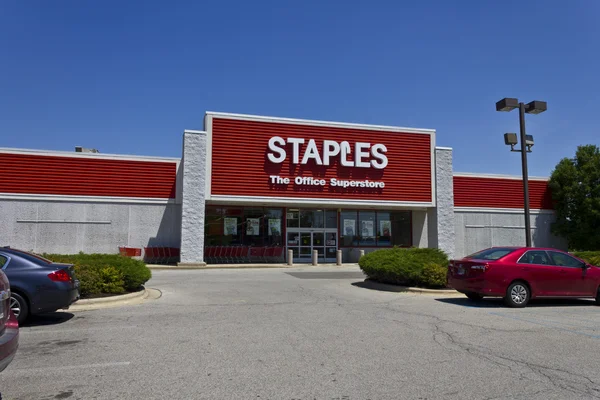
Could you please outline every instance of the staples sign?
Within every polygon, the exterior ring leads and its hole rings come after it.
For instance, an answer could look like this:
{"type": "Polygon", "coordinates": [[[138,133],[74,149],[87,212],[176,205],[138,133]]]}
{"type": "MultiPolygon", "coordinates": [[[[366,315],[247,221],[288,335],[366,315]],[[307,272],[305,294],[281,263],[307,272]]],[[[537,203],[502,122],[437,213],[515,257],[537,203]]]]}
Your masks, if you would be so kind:
{"type": "Polygon", "coordinates": [[[369,168],[384,169],[388,164],[388,160],[386,155],[387,149],[385,145],[381,144],[373,144],[362,142],[356,142],[353,147],[346,140],[340,143],[330,140],[324,140],[322,144],[322,152],[319,152],[315,139],[309,139],[307,143],[304,138],[287,138],[287,141],[279,136],[270,137],[268,144],[269,149],[268,158],[272,163],[283,163],[288,156],[286,149],[288,144],[292,144],[292,153],[291,155],[293,164],[307,164],[311,159],[318,165],[330,166],[334,158],[339,157],[340,164],[345,167],[369,168]]]}

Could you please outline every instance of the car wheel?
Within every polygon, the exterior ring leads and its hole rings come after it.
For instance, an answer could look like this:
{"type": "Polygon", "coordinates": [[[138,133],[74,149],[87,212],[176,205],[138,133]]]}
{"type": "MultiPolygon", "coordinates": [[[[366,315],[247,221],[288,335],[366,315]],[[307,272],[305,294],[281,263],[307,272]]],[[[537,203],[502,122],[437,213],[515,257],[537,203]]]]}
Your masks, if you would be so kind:
{"type": "Polygon", "coordinates": [[[464,294],[468,297],[467,298],[473,301],[479,301],[483,299],[483,295],[476,293],[470,292],[471,293],[466,293],[464,294]]]}
{"type": "Polygon", "coordinates": [[[597,291],[596,298],[596,304],[600,306],[600,286],[597,291]]]}
{"type": "Polygon", "coordinates": [[[531,295],[529,287],[522,281],[518,281],[513,283],[508,287],[505,299],[505,303],[510,307],[518,308],[525,307],[530,299],[531,295]]]}
{"type": "Polygon", "coordinates": [[[10,308],[16,317],[19,324],[22,324],[27,319],[29,312],[27,303],[23,297],[17,293],[12,292],[10,300],[10,308]]]}

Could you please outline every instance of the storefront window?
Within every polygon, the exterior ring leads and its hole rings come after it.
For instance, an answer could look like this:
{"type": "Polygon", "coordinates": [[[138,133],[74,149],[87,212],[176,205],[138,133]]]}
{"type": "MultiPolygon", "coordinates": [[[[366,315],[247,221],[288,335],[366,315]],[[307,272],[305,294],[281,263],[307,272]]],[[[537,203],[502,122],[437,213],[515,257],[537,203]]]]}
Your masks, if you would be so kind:
{"type": "Polygon", "coordinates": [[[324,228],[324,214],[323,210],[313,210],[307,209],[309,210],[300,210],[299,214],[300,224],[300,228],[324,228]]]}
{"type": "Polygon", "coordinates": [[[221,245],[224,230],[223,229],[222,216],[219,210],[215,207],[206,207],[205,226],[205,245],[210,246],[221,245]]]}
{"type": "Polygon", "coordinates": [[[337,217],[337,211],[335,210],[325,210],[325,227],[331,229],[336,229],[338,228],[337,217]]]}
{"type": "Polygon", "coordinates": [[[375,211],[359,211],[359,224],[360,228],[359,235],[360,235],[359,244],[362,246],[366,246],[371,247],[376,246],[375,226],[376,224],[376,215],[375,211]]]}
{"type": "Polygon", "coordinates": [[[282,229],[282,225],[283,209],[265,209],[265,245],[272,246],[283,246],[282,229]]]}
{"type": "Polygon", "coordinates": [[[222,208],[224,214],[222,220],[224,232],[222,239],[222,245],[238,245],[242,244],[242,235],[243,225],[242,221],[243,215],[243,208],[222,208]]]}
{"type": "Polygon", "coordinates": [[[288,209],[287,212],[287,217],[286,219],[288,228],[297,228],[300,226],[299,223],[299,210],[297,209],[288,209]]]}
{"type": "Polygon", "coordinates": [[[340,214],[340,226],[341,246],[352,246],[358,244],[357,227],[357,218],[358,214],[357,211],[342,211],[340,214]]]}
{"type": "Polygon", "coordinates": [[[346,247],[362,246],[369,247],[389,247],[393,246],[408,247],[412,246],[412,232],[411,221],[412,215],[410,211],[384,211],[362,210],[345,210],[340,213],[340,224],[341,246],[346,247]]]}
{"type": "Polygon", "coordinates": [[[378,246],[392,246],[392,235],[391,214],[393,213],[380,211],[377,214],[377,240],[378,246]]]}
{"type": "Polygon", "coordinates": [[[235,246],[239,245],[250,246],[282,246],[283,218],[283,209],[279,208],[245,207],[236,208],[230,207],[208,206],[206,210],[205,223],[205,246],[235,246]]]}
{"type": "Polygon", "coordinates": [[[264,208],[244,208],[243,212],[244,220],[244,233],[243,244],[247,246],[263,246],[264,244],[263,234],[264,212],[264,208]]]}

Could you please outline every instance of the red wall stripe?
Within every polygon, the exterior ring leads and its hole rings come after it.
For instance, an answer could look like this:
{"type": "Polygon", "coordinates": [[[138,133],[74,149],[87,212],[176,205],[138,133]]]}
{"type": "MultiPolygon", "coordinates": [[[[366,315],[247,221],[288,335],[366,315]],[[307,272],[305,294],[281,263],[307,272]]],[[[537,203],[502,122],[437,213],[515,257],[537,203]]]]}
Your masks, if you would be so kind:
{"type": "Polygon", "coordinates": [[[176,177],[176,162],[164,162],[109,159],[86,157],[50,156],[45,155],[0,153],[0,192],[5,193],[97,196],[175,199],[176,177]]]}
{"type": "Polygon", "coordinates": [[[431,178],[431,136],[426,134],[400,133],[363,129],[317,126],[231,119],[214,116],[212,127],[212,170],[211,195],[234,195],[278,197],[383,200],[399,202],[432,202],[431,178]],[[335,157],[333,163],[328,167],[315,165],[296,165],[291,163],[291,144],[287,148],[287,158],[282,164],[273,164],[267,158],[269,140],[272,136],[305,138],[304,150],[309,139],[314,139],[321,154],[323,140],[348,141],[353,148],[355,142],[381,143],[387,147],[388,166],[383,170],[372,168],[350,168],[339,165],[339,158],[335,157]],[[385,187],[376,189],[353,188],[344,190],[329,186],[329,178],[381,181],[385,182],[385,187]],[[293,184],[285,185],[272,185],[269,179],[270,174],[293,179],[297,176],[325,179],[328,184],[324,187],[298,186],[293,184]]]}
{"type": "MultiPolygon", "coordinates": [[[[454,207],[508,208],[523,208],[523,184],[521,180],[496,178],[479,177],[454,176],[454,207]]],[[[530,208],[551,210],[554,208],[549,187],[547,181],[529,180],[529,190],[530,208]]]]}

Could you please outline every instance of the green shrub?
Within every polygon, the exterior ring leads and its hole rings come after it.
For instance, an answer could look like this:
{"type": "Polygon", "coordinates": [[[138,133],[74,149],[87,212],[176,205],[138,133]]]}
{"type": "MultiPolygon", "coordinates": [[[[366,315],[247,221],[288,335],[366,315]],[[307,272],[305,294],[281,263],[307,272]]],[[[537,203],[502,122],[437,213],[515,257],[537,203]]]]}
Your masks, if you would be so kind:
{"type": "Polygon", "coordinates": [[[574,255],[582,259],[591,264],[596,266],[600,266],[600,251],[576,251],[571,253],[574,255]]]}
{"type": "MultiPolygon", "coordinates": [[[[75,265],[75,274],[76,278],[80,281],[80,293],[83,298],[89,295],[98,294],[102,293],[102,283],[99,272],[98,273],[98,268],[78,265],[75,265]]],[[[67,262],[65,261],[59,261],[62,262],[67,262]]]]}
{"type": "Polygon", "coordinates": [[[123,273],[114,267],[101,267],[99,271],[99,276],[102,283],[102,293],[109,293],[114,294],[123,293],[125,285],[123,277],[123,273]]]}
{"type": "Polygon", "coordinates": [[[359,260],[359,265],[363,271],[369,278],[380,282],[410,286],[433,287],[440,287],[445,285],[445,274],[448,263],[448,257],[444,252],[438,249],[422,248],[394,248],[390,249],[382,249],[367,254],[359,260]],[[442,268],[444,271],[443,282],[442,284],[441,272],[442,268]]]}
{"type": "Polygon", "coordinates": [[[80,253],[72,255],[46,254],[43,256],[55,262],[74,264],[75,270],[76,278],[80,280],[80,292],[83,297],[100,294],[112,294],[136,291],[151,278],[151,271],[147,267],[144,262],[115,254],[88,254],[80,253]]]}
{"type": "Polygon", "coordinates": [[[448,267],[435,263],[431,262],[426,264],[423,268],[422,275],[422,279],[425,286],[433,288],[444,288],[447,284],[447,273],[448,267]]]}

